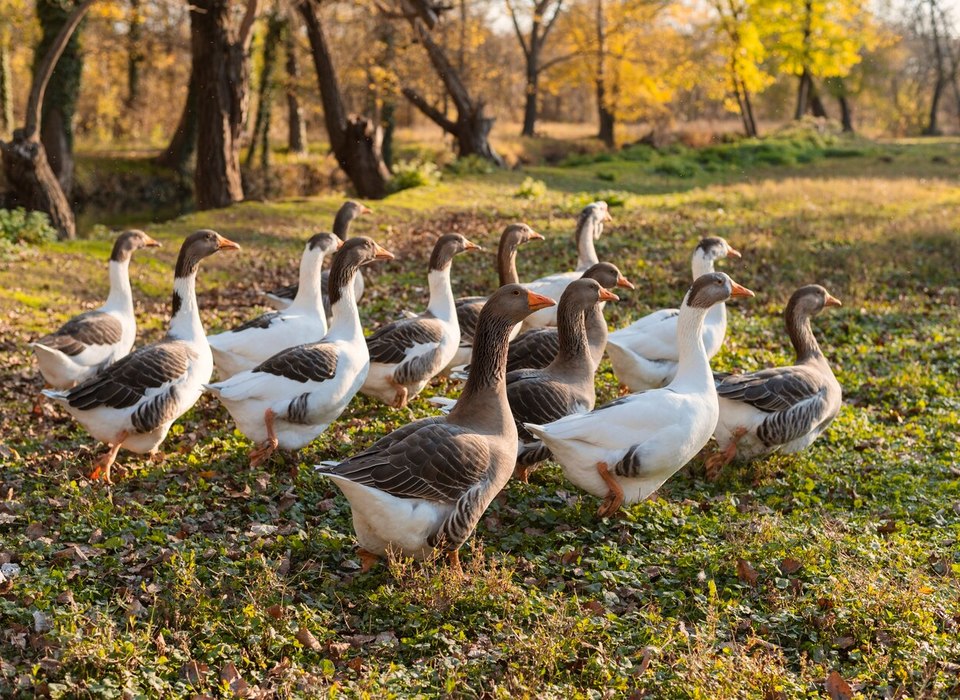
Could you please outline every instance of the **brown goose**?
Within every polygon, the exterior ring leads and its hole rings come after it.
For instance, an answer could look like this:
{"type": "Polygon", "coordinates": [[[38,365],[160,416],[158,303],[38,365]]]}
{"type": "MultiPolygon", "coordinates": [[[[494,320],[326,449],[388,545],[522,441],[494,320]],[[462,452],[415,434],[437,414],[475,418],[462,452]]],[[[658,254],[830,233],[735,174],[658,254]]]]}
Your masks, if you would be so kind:
{"type": "Polygon", "coordinates": [[[839,414],[842,398],[842,390],[820,348],[811,328],[811,318],[827,307],[841,306],[841,302],[819,285],[809,285],[799,289],[791,296],[785,311],[787,331],[796,354],[796,363],[791,366],[772,368],[717,378],[716,386],[719,398],[719,418],[714,434],[721,451],[709,459],[706,466],[708,478],[715,478],[724,465],[738,457],[748,459],[775,451],[789,454],[801,451],[813,443],[839,414]]]}
{"type": "Polygon", "coordinates": [[[595,279],[585,277],[571,283],[564,291],[558,306],[558,351],[551,363],[544,369],[523,369],[509,372],[506,378],[508,399],[519,434],[516,475],[524,483],[539,462],[550,458],[550,451],[522,425],[526,422],[545,424],[575,413],[582,413],[592,410],[595,404],[594,375],[598,364],[595,360],[586,325],[587,315],[599,315],[605,331],[601,309],[604,302],[619,300],[616,295],[608,291],[595,279]]]}
{"type": "MultiPolygon", "coordinates": [[[[507,366],[507,372],[526,368],[538,369],[547,367],[556,356],[559,348],[559,338],[558,329],[554,327],[546,327],[529,330],[523,333],[510,343],[507,366]]],[[[588,311],[586,319],[587,336],[589,341],[590,351],[595,367],[599,365],[605,349],[608,330],[601,305],[588,311]]],[[[634,285],[622,275],[615,265],[606,262],[593,265],[583,274],[582,279],[594,279],[604,288],[611,289],[616,287],[634,289],[634,285]]]]}
{"type": "Polygon", "coordinates": [[[140,454],[155,452],[166,436],[173,422],[194,405],[203,392],[203,384],[209,382],[213,367],[212,355],[204,333],[195,292],[198,267],[203,259],[223,249],[239,249],[238,245],[211,230],[200,230],[188,237],[182,244],[176,265],[172,299],[172,315],[166,336],[159,342],[141,347],[69,391],[59,392],[45,391],[46,395],[61,405],[97,439],[109,445],[110,449],[99,461],[92,478],[102,477],[109,484],[111,468],[121,447],[140,454]]]}
{"type": "MultiPolygon", "coordinates": [[[[347,241],[349,230],[353,220],[364,214],[372,213],[371,209],[356,201],[347,201],[339,209],[334,220],[332,231],[342,241],[347,241]]],[[[264,293],[266,301],[270,306],[278,310],[283,310],[292,304],[299,292],[299,282],[264,293]]],[[[329,271],[322,271],[321,276],[321,282],[323,309],[327,317],[332,316],[332,309],[327,294],[329,271]]],[[[358,275],[355,284],[355,293],[358,300],[362,297],[364,289],[363,275],[358,275]]]]}
{"type": "MultiPolygon", "coordinates": [[[[108,265],[110,289],[106,302],[98,309],[85,312],[73,317],[56,331],[31,343],[47,388],[67,389],[84,380],[129,353],[136,338],[136,323],[132,293],[129,277],[129,265],[134,252],[145,247],[159,247],[161,244],[140,230],[128,230],[119,235],[114,244],[108,265]]],[[[42,393],[34,404],[34,414],[42,413],[42,393]]]]}
{"type": "Polygon", "coordinates": [[[427,310],[420,315],[399,319],[380,328],[367,339],[370,361],[370,369],[361,391],[396,408],[404,408],[409,399],[417,395],[430,380],[446,367],[459,345],[460,333],[450,278],[452,260],[458,253],[481,249],[460,234],[446,234],[436,241],[430,260],[428,278],[430,290],[430,298],[427,310]]]}
{"type": "Polygon", "coordinates": [[[350,502],[361,556],[367,569],[376,557],[391,551],[420,559],[436,547],[442,547],[455,567],[459,565],[458,550],[471,534],[485,509],[510,478],[516,459],[517,432],[506,395],[505,366],[510,328],[534,311],[552,305],[554,301],[528,291],[518,285],[506,285],[493,294],[484,307],[477,326],[474,365],[457,406],[447,416],[422,419],[394,431],[364,451],[338,464],[317,466],[322,473],[333,478],[350,502]]]}
{"type": "MultiPolygon", "coordinates": [[[[543,236],[530,228],[526,223],[515,223],[506,227],[500,238],[497,258],[499,286],[510,284],[519,284],[519,277],[516,266],[517,251],[520,245],[533,240],[543,240],[543,236]]],[[[446,370],[462,365],[469,365],[476,325],[481,310],[488,297],[482,296],[473,296],[456,299],[456,309],[461,336],[460,345],[454,357],[447,366],[446,370]]],[[[516,328],[512,336],[513,338],[520,329],[516,328]]]]}

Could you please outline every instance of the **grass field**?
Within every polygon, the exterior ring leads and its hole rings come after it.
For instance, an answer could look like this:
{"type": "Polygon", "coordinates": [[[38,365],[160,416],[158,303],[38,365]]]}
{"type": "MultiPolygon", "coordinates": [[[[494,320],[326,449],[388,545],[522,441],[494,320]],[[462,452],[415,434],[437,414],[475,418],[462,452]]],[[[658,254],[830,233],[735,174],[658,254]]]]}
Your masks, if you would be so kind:
{"type": "MultiPolygon", "coordinates": [[[[434,235],[456,229],[492,250],[504,224],[524,219],[548,238],[520,251],[521,279],[573,266],[573,214],[600,195],[617,205],[598,249],[638,286],[607,310],[612,327],[680,299],[689,281],[689,255],[700,236],[724,235],[744,256],[723,268],[758,296],[732,306],[727,341],[714,367],[750,369],[791,360],[780,313],[793,288],[814,281],[824,285],[845,304],[818,317],[814,326],[846,394],[841,416],[813,448],[799,456],[776,456],[727,469],[718,482],[706,482],[697,461],[676,475],[651,499],[608,521],[596,518],[597,500],[565,484],[556,465],[541,469],[528,484],[511,483],[492,505],[465,553],[462,579],[439,564],[394,563],[360,575],[347,503],[336,488],[314,474],[313,463],[348,455],[410,419],[433,413],[423,396],[400,412],[358,397],[335,426],[308,448],[251,471],[245,458],[250,443],[235,431],[225,410],[206,396],[172,429],[162,464],[121,453],[113,489],[85,478],[101,447],[61,413],[39,422],[28,411],[39,382],[26,342],[105,296],[108,237],[45,246],[0,265],[0,562],[18,563],[21,574],[0,587],[0,695],[71,697],[274,697],[652,698],[947,697],[960,692],[960,142],[857,144],[811,156],[715,156],[686,152],[610,158],[482,176],[453,177],[391,196],[354,227],[398,253],[398,261],[370,269],[362,313],[370,326],[424,303],[426,257],[434,235]],[[532,199],[515,197],[526,176],[544,182],[546,190],[532,199]]],[[[184,234],[209,226],[244,245],[243,252],[207,261],[200,273],[202,315],[211,331],[253,314],[258,290],[292,278],[302,242],[313,229],[328,227],[341,196],[316,199],[244,204],[228,210],[195,214],[148,228],[165,248],[139,254],[131,266],[142,342],[158,338],[165,323],[173,259],[184,234]]],[[[458,257],[453,274],[457,294],[486,293],[495,281],[492,252],[458,257]]],[[[616,380],[605,363],[597,377],[601,399],[616,394],[616,380]]],[[[457,393],[459,386],[439,384],[424,393],[457,393]]]]}

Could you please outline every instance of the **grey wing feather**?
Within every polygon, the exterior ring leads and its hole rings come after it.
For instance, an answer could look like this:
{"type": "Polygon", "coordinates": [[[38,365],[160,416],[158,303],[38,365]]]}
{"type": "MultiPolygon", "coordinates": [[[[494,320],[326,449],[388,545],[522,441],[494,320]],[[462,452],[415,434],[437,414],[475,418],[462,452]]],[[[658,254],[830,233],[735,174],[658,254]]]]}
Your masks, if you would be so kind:
{"type": "Polygon", "coordinates": [[[299,287],[298,283],[293,283],[295,284],[288,285],[271,290],[266,294],[279,298],[292,300],[296,297],[299,287]]]}
{"type": "Polygon", "coordinates": [[[146,346],[123,358],[68,392],[67,401],[71,407],[84,410],[105,406],[118,409],[133,406],[144,396],[148,389],[156,388],[181,378],[187,371],[190,361],[196,358],[195,352],[183,341],[165,340],[158,343],[146,346]]]}
{"type": "Polygon", "coordinates": [[[109,314],[99,311],[90,311],[76,316],[68,321],[56,331],[35,341],[36,343],[61,352],[69,356],[74,356],[83,352],[90,345],[112,345],[121,341],[122,335],[122,325],[116,318],[109,314]]]}
{"type": "Polygon", "coordinates": [[[300,382],[314,381],[319,382],[330,379],[335,376],[339,356],[335,346],[329,343],[322,342],[305,344],[286,349],[272,356],[253,369],[254,372],[262,372],[283,377],[300,382]]]}
{"type": "Polygon", "coordinates": [[[543,425],[577,412],[586,406],[585,402],[575,395],[570,386],[564,383],[544,378],[539,380],[529,379],[509,385],[507,390],[508,400],[517,426],[520,439],[524,441],[531,441],[537,439],[529,433],[523,424],[528,423],[543,425]]]}
{"type": "Polygon", "coordinates": [[[442,340],[443,328],[441,322],[435,318],[423,315],[413,319],[402,319],[383,326],[366,339],[371,362],[387,364],[398,364],[406,360],[406,352],[416,345],[433,343],[437,344],[442,340]]]}
{"type": "Polygon", "coordinates": [[[480,313],[486,301],[486,297],[467,297],[456,300],[456,309],[461,335],[461,346],[471,346],[474,340],[476,328],[480,313]]]}
{"type": "Polygon", "coordinates": [[[232,329],[232,332],[238,332],[253,328],[267,329],[281,314],[280,310],[271,312],[265,313],[246,322],[232,329]]]}
{"type": "Polygon", "coordinates": [[[782,411],[810,398],[824,390],[822,378],[815,372],[801,365],[775,368],[726,377],[716,385],[719,397],[746,403],[765,412],[782,411]]]}
{"type": "Polygon", "coordinates": [[[557,355],[559,348],[559,342],[557,330],[552,328],[530,330],[522,334],[510,343],[506,368],[508,372],[519,369],[527,368],[536,369],[547,367],[557,355]]]}
{"type": "Polygon", "coordinates": [[[826,388],[820,392],[792,405],[789,409],[770,414],[757,429],[757,437],[768,446],[779,445],[784,445],[809,433],[826,419],[832,420],[832,416],[828,416],[828,407],[826,397],[826,388]]]}
{"type": "Polygon", "coordinates": [[[447,423],[443,418],[428,418],[411,424],[388,435],[363,452],[333,467],[321,471],[340,476],[401,498],[419,498],[447,503],[456,501],[468,490],[484,478],[490,457],[489,448],[483,438],[461,427],[447,423]]]}

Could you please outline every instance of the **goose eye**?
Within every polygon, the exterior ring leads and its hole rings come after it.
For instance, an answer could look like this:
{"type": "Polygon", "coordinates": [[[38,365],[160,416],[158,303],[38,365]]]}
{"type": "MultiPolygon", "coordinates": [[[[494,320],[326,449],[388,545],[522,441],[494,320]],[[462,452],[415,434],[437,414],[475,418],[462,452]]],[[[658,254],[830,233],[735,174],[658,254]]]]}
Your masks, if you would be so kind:
{"type": "Polygon", "coordinates": [[[513,295],[517,296],[519,295],[519,291],[515,290],[514,289],[513,295]]]}

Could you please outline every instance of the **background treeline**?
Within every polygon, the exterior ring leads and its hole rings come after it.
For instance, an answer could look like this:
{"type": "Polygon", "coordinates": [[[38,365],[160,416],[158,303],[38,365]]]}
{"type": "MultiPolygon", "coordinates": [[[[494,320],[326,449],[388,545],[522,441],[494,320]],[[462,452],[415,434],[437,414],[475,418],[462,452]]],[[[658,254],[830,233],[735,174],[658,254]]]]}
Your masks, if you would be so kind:
{"type": "MultiPolygon", "coordinates": [[[[721,130],[760,136],[778,123],[807,116],[835,118],[848,131],[897,136],[953,132],[960,129],[957,35],[945,0],[907,0],[891,6],[851,0],[357,0],[348,1],[222,0],[35,0],[0,0],[0,138],[7,139],[30,119],[30,92],[67,19],[81,7],[87,12],[64,45],[37,111],[35,133],[21,133],[21,142],[39,141],[68,203],[74,183],[74,150],[80,145],[101,151],[155,151],[157,165],[190,175],[198,208],[222,207],[245,198],[243,167],[266,169],[277,155],[331,152],[359,195],[378,198],[389,192],[396,168],[396,129],[431,127],[424,138],[436,141],[437,126],[445,133],[452,153],[503,165],[519,155],[496,151],[506,135],[593,136],[606,146],[639,141],[657,145],[686,128],[690,140],[708,142],[721,130]]],[[[30,204],[30,167],[15,164],[8,146],[4,170],[12,204],[30,204]]]]}

